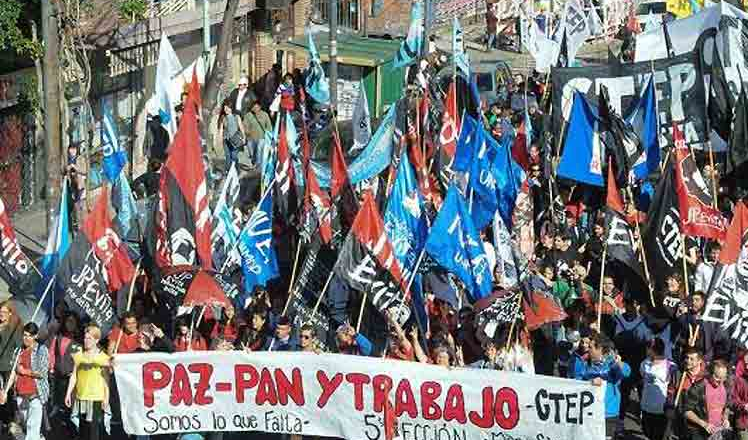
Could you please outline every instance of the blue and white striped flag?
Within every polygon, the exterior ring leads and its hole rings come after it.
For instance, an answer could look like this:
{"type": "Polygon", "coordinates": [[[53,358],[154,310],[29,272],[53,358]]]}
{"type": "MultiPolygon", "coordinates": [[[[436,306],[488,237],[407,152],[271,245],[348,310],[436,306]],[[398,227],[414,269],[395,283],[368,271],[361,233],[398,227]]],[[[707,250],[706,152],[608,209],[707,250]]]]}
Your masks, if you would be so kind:
{"type": "Polygon", "coordinates": [[[395,56],[394,63],[395,68],[403,67],[413,62],[420,54],[423,41],[423,3],[420,1],[415,1],[412,6],[411,13],[411,20],[409,30],[406,39],[402,42],[400,47],[395,56]]]}

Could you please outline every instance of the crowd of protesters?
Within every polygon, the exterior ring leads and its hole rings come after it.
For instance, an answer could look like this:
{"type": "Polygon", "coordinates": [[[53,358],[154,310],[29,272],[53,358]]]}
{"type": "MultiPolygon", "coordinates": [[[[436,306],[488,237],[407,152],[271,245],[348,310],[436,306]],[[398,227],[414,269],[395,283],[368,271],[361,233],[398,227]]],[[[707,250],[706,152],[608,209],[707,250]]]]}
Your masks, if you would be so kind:
{"type": "MultiPolygon", "coordinates": [[[[345,323],[335,329],[334,344],[323,344],[313,325],[297,325],[283,313],[289,280],[257,290],[243,309],[209,310],[195,326],[193,314],[165,318],[148,283],[140,285],[131,308],[108,335],[66,309],[61,300],[49,325],[41,331],[35,323],[22,323],[9,304],[0,305],[0,365],[2,421],[8,435],[33,440],[77,436],[83,439],[128,438],[122,430],[114,375],[117,354],[211,350],[323,352],[323,345],[337,353],[433,364],[449,368],[474,368],[570,378],[605,387],[606,435],[625,438],[624,421],[633,417],[649,440],[659,440],[671,435],[681,439],[705,439],[721,431],[748,440],[748,351],[741,349],[712,323],[701,320],[719,249],[719,243],[690,241],[684,274],[670,275],[663,291],[653,292],[654,304],[641,300],[649,293],[625,291],[624,272],[603,268],[604,222],[597,207],[586,206],[587,192],[560,184],[557,194],[549,195],[550,170],[541,153],[549,125],[544,110],[548,92],[542,75],[516,76],[506,87],[497,103],[483,103],[485,126],[497,139],[520,130],[526,107],[533,129],[528,156],[528,180],[534,204],[536,242],[528,273],[534,291],[556,301],[568,318],[529,331],[520,319],[499,325],[492,335],[477,321],[478,311],[466,302],[453,303],[426,289],[427,331],[414,323],[402,327],[390,313],[386,313],[386,342],[381,348],[351,324],[345,323]]],[[[281,75],[278,65],[250,92],[246,77],[222,104],[218,125],[225,163],[259,161],[257,147],[279,112],[299,110],[294,74],[281,75]]],[[[134,186],[144,195],[156,193],[159,167],[168,154],[163,134],[153,125],[151,168],[134,186]]],[[[181,434],[182,439],[245,438],[245,433],[181,434]]],[[[501,267],[493,256],[494,292],[508,291],[501,267]]],[[[627,205],[632,224],[644,215],[645,208],[627,205]]],[[[490,227],[482,235],[485,248],[493,250],[490,227]]],[[[245,215],[254,205],[256,197],[245,204],[245,215]]],[[[356,322],[357,314],[352,312],[348,322],[356,322]]]]}

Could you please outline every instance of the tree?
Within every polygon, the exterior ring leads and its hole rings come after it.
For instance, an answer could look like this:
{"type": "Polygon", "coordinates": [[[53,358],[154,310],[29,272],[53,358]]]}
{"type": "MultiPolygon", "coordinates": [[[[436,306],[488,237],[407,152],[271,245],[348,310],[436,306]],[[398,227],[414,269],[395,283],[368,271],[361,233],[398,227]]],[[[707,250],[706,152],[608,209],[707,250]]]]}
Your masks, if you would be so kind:
{"type": "Polygon", "coordinates": [[[42,52],[42,46],[39,42],[32,39],[31,32],[28,24],[32,21],[30,16],[32,8],[37,7],[38,0],[30,0],[27,2],[20,0],[0,0],[0,50],[9,50],[21,57],[25,57],[33,59],[40,59],[42,52]]]}
{"type": "Polygon", "coordinates": [[[234,19],[240,0],[227,0],[223,18],[223,23],[222,30],[218,44],[214,64],[206,81],[203,99],[203,114],[210,115],[215,108],[219,89],[224,82],[229,63],[228,52],[232,43],[234,19]]]}

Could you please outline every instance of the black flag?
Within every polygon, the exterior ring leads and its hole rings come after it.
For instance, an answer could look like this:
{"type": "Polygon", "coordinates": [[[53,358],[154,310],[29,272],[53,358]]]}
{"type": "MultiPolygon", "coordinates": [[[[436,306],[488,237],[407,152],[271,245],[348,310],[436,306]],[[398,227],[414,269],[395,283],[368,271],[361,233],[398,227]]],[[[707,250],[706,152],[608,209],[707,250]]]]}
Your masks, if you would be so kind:
{"type": "Polygon", "coordinates": [[[558,57],[556,67],[569,67],[568,45],[567,38],[566,30],[564,29],[563,33],[558,57]]]}
{"type": "Polygon", "coordinates": [[[598,101],[598,108],[600,119],[600,130],[603,134],[604,143],[609,154],[611,154],[615,160],[617,172],[615,178],[618,187],[626,186],[628,177],[637,161],[643,155],[643,148],[639,139],[632,126],[619,115],[615,114],[609,103],[610,102],[607,87],[601,86],[598,101]]]}
{"type": "Polygon", "coordinates": [[[628,288],[642,300],[648,289],[643,272],[643,268],[635,252],[632,228],[625,218],[623,201],[617,186],[612,164],[608,164],[607,201],[605,209],[606,239],[607,253],[611,261],[619,262],[626,270],[627,274],[628,288]]]}
{"type": "Polygon", "coordinates": [[[670,275],[682,271],[682,234],[676,189],[674,179],[674,168],[672,157],[666,165],[658,183],[648,214],[648,230],[645,250],[648,257],[648,262],[655,286],[658,290],[664,287],[666,278],[670,275]]]}
{"type": "Polygon", "coordinates": [[[748,182],[746,182],[748,169],[748,112],[748,99],[744,86],[741,91],[737,102],[735,108],[732,131],[728,145],[727,164],[727,175],[733,177],[737,186],[741,188],[748,188],[748,182]]]}
{"type": "Polygon", "coordinates": [[[729,140],[732,118],[732,109],[735,103],[728,86],[718,49],[716,44],[714,44],[710,84],[708,112],[711,128],[716,131],[723,140],[729,140]]]}

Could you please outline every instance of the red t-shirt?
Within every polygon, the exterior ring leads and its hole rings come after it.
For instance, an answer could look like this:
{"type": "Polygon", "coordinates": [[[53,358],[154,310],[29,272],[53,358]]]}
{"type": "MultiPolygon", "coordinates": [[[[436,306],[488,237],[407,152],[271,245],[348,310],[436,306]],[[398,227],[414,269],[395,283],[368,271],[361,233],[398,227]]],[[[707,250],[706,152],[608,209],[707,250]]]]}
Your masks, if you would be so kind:
{"type": "MultiPolygon", "coordinates": [[[[194,336],[191,346],[191,351],[203,351],[208,350],[207,341],[206,343],[205,339],[199,336],[194,336]]],[[[187,337],[179,337],[174,340],[175,352],[181,352],[188,351],[189,346],[187,337]]]]}
{"type": "MultiPolygon", "coordinates": [[[[133,353],[139,347],[138,336],[138,332],[130,334],[123,332],[121,339],[117,348],[117,353],[133,353]]],[[[116,344],[120,334],[121,330],[120,328],[114,328],[111,332],[108,339],[111,344],[116,344]]]]}
{"type": "MultiPolygon", "coordinates": [[[[16,391],[19,396],[32,396],[37,393],[37,389],[34,377],[18,374],[16,381],[16,391]]],[[[26,369],[31,369],[31,358],[32,348],[26,348],[21,353],[19,360],[19,366],[20,366],[26,369]]]]}

